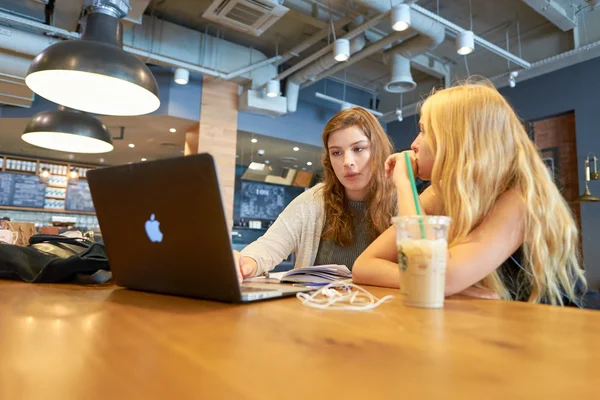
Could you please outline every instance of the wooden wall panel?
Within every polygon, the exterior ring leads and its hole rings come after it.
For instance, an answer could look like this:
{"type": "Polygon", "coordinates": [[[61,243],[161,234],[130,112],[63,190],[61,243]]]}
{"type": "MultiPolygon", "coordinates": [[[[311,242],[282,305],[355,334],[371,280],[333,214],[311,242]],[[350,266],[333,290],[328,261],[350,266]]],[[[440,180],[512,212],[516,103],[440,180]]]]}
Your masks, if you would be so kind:
{"type": "Polygon", "coordinates": [[[233,220],[233,207],[235,176],[235,163],[237,132],[238,98],[238,87],[236,83],[209,78],[204,78],[202,89],[202,99],[199,125],[196,133],[192,131],[186,134],[185,155],[206,152],[210,153],[215,158],[221,189],[221,193],[229,225],[231,228],[233,220]]]}

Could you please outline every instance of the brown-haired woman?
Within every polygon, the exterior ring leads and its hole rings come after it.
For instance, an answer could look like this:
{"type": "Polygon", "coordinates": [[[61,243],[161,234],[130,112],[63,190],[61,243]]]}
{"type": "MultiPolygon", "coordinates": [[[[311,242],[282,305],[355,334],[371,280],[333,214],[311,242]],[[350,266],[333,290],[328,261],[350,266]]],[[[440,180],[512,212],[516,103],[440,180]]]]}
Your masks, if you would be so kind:
{"type": "Polygon", "coordinates": [[[395,211],[396,205],[394,185],[385,177],[384,165],[386,158],[393,153],[393,146],[377,119],[369,112],[357,106],[340,112],[327,122],[322,135],[324,150],[322,161],[324,168],[324,182],[303,193],[291,202],[265,234],[242,251],[239,260],[241,278],[246,278],[259,275],[272,269],[292,253],[296,253],[295,269],[314,265],[339,264],[352,268],[355,260],[372,241],[390,226],[390,220],[395,211]]]}

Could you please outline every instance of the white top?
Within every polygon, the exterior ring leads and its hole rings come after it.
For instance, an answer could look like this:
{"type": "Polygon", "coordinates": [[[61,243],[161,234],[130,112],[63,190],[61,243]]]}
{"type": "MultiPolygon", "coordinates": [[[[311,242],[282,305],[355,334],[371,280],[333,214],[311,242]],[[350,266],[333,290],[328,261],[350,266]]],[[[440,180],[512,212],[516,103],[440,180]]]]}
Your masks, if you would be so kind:
{"type": "Polygon", "coordinates": [[[295,198],[284,210],[264,235],[249,245],[241,251],[242,255],[254,259],[258,264],[257,276],[271,270],[291,254],[296,253],[295,269],[313,265],[317,254],[325,218],[322,184],[318,184],[295,198]]]}

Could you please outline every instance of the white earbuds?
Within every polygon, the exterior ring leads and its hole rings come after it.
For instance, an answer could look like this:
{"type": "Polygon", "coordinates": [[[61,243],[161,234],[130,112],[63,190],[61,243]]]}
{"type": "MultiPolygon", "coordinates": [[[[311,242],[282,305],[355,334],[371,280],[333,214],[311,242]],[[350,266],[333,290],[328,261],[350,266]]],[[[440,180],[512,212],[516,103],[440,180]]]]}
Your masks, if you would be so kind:
{"type": "Polygon", "coordinates": [[[344,310],[361,311],[373,309],[377,307],[384,302],[395,296],[389,295],[379,299],[361,287],[352,283],[350,279],[345,281],[335,281],[322,288],[310,295],[305,293],[298,293],[297,298],[301,300],[303,305],[314,308],[336,310],[344,310]],[[358,290],[353,292],[353,288],[358,290]]]}

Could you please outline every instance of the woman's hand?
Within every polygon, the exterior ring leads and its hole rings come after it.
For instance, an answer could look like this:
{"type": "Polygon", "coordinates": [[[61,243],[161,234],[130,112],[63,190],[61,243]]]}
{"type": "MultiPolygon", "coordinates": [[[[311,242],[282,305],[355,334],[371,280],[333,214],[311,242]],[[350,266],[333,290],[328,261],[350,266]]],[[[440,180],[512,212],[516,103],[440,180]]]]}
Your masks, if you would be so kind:
{"type": "Polygon", "coordinates": [[[249,257],[240,256],[242,255],[237,251],[233,249],[233,254],[236,265],[236,269],[238,277],[240,283],[245,279],[255,276],[258,268],[256,261],[249,257]]]}
{"type": "Polygon", "coordinates": [[[418,168],[414,151],[410,150],[399,153],[395,153],[388,157],[385,163],[385,172],[387,178],[392,178],[392,180],[397,187],[403,183],[410,182],[410,179],[414,179],[418,174],[418,168]],[[405,157],[405,153],[407,153],[412,167],[414,176],[410,176],[409,172],[406,165],[405,157]]]}

